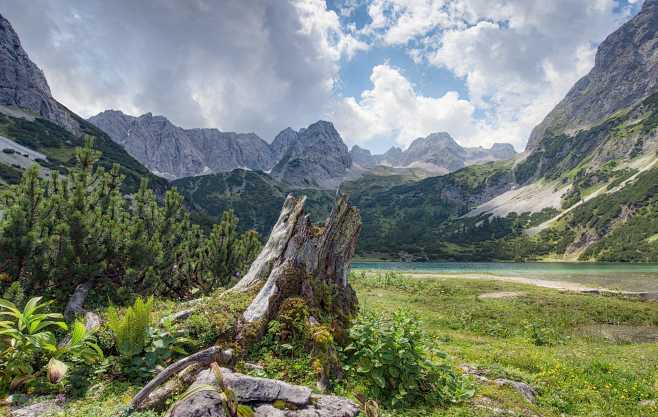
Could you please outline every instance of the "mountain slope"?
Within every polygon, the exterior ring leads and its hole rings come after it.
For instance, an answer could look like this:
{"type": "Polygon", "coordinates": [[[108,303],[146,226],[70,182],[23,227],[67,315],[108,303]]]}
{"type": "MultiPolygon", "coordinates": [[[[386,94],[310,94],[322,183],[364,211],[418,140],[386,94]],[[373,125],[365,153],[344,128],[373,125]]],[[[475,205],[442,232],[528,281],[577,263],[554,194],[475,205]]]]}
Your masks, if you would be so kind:
{"type": "Polygon", "coordinates": [[[658,174],[655,165],[658,148],[658,105],[656,61],[658,54],[658,0],[647,0],[639,14],[606,39],[597,52],[596,67],[579,82],[534,131],[525,154],[513,162],[470,166],[445,176],[355,196],[364,220],[362,254],[419,258],[470,260],[505,259],[535,259],[541,256],[622,261],[658,261],[658,223],[652,220],[658,213],[655,197],[658,174]],[[537,234],[525,234],[529,229],[543,230],[537,234]]]}
{"type": "Polygon", "coordinates": [[[216,129],[184,129],[176,126],[163,116],[154,116],[150,113],[137,117],[130,116],[118,111],[107,110],[92,117],[88,120],[108,133],[114,141],[122,146],[132,155],[152,171],[170,179],[220,172],[224,172],[239,168],[245,168],[257,170],[270,170],[276,161],[269,145],[255,134],[243,134],[231,132],[223,132],[216,129]]]}
{"type": "Polygon", "coordinates": [[[281,207],[288,193],[298,195],[305,194],[308,199],[306,206],[315,222],[322,222],[328,215],[334,203],[334,193],[320,190],[310,190],[296,191],[277,181],[265,173],[238,169],[231,172],[183,178],[176,180],[171,183],[186,199],[197,212],[203,213],[213,219],[221,215],[225,210],[232,209],[237,215],[240,220],[239,227],[243,230],[254,229],[264,236],[269,234],[280,213],[281,207]]]}
{"type": "Polygon", "coordinates": [[[645,0],[640,13],[606,38],[597,51],[594,68],[584,77],[576,83],[566,96],[533,131],[529,140],[527,151],[533,151],[545,137],[555,136],[563,133],[572,134],[581,129],[593,126],[618,110],[632,105],[658,91],[658,0],[645,0]]]}
{"type": "MultiPolygon", "coordinates": [[[[135,189],[142,177],[148,177],[153,187],[161,191],[167,184],[161,179],[153,175],[121,147],[113,142],[108,135],[72,112],[53,98],[43,73],[31,60],[21,46],[18,36],[8,21],[0,15],[0,135],[5,138],[2,144],[4,153],[19,152],[21,145],[44,155],[46,159],[40,158],[32,159],[30,163],[36,162],[44,167],[44,173],[53,169],[64,171],[74,163],[74,147],[83,145],[83,135],[90,135],[94,137],[95,147],[103,153],[100,164],[108,169],[115,163],[120,165],[122,173],[126,176],[126,186],[130,189],[135,189]]],[[[25,168],[24,164],[4,163],[0,159],[0,176],[6,182],[15,182],[17,174],[25,168]]]]}

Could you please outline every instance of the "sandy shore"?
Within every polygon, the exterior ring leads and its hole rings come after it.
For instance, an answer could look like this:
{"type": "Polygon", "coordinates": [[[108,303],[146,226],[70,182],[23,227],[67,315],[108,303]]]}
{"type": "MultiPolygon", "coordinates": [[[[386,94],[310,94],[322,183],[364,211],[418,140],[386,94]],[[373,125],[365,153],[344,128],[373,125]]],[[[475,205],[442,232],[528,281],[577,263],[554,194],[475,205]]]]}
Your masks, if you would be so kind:
{"type": "MultiPolygon", "coordinates": [[[[461,274],[416,272],[406,272],[399,272],[405,276],[422,279],[456,279],[479,280],[490,280],[528,285],[565,291],[596,294],[612,294],[633,296],[637,296],[648,299],[658,299],[658,292],[640,291],[627,291],[608,289],[610,288],[586,286],[580,283],[558,280],[551,280],[514,276],[509,276],[490,274],[465,273],[461,274]]],[[[376,273],[382,271],[372,270],[367,270],[368,273],[376,273]]]]}

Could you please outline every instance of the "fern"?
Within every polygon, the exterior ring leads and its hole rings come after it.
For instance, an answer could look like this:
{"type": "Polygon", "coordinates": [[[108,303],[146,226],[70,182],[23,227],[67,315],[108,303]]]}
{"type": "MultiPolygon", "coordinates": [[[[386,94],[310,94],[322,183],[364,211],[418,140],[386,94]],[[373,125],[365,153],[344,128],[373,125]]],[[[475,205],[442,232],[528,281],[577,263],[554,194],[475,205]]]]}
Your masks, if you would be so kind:
{"type": "Polygon", "coordinates": [[[145,301],[139,296],[133,306],[126,309],[122,317],[115,308],[110,308],[108,312],[108,325],[114,336],[116,347],[121,356],[130,358],[141,353],[144,349],[147,341],[148,331],[151,321],[151,316],[153,299],[149,298],[145,301]]]}

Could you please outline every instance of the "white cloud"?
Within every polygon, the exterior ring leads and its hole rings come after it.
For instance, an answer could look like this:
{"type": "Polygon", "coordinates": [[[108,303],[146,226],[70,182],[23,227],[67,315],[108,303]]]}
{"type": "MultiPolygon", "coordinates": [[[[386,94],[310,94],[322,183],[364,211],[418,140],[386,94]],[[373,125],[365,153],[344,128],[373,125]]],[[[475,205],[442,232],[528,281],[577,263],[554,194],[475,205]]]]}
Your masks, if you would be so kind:
{"type": "Polygon", "coordinates": [[[0,9],[14,26],[31,58],[44,70],[54,96],[73,110],[86,117],[108,108],[120,109],[131,114],[150,112],[164,115],[183,127],[217,127],[224,130],[254,131],[268,140],[286,126],[302,126],[316,121],[332,101],[341,61],[367,46],[342,29],[337,14],[327,8],[324,0],[250,0],[228,1],[198,0],[72,0],[65,2],[50,0],[13,1],[0,0],[0,9]]]}
{"type": "Polygon", "coordinates": [[[467,140],[475,135],[477,131],[473,118],[474,106],[469,102],[460,98],[457,92],[449,92],[441,97],[434,98],[418,95],[413,86],[403,75],[400,70],[386,64],[373,67],[370,79],[373,86],[371,90],[364,91],[358,99],[351,97],[345,98],[339,102],[331,116],[342,135],[349,143],[361,143],[380,136],[393,136],[400,145],[407,146],[413,139],[438,131],[447,131],[459,138],[467,140]]]}
{"type": "MultiPolygon", "coordinates": [[[[372,22],[362,31],[385,45],[402,45],[416,64],[426,63],[449,70],[466,83],[469,103],[485,115],[476,122],[478,133],[465,137],[464,141],[486,145],[494,141],[509,141],[522,150],[530,132],[560,100],[577,80],[588,72],[593,65],[596,45],[628,18],[629,8],[622,8],[622,12],[615,12],[618,5],[614,0],[374,0],[368,9],[372,22]]],[[[459,139],[459,134],[451,132],[459,139]]]]}

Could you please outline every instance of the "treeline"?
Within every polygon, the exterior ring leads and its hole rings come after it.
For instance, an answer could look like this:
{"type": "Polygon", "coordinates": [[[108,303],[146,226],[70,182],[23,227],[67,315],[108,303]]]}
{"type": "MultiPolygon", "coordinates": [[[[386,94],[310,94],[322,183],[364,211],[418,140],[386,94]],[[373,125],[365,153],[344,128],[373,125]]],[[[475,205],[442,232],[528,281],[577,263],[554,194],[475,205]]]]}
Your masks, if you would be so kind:
{"type": "Polygon", "coordinates": [[[0,295],[6,292],[44,295],[64,301],[79,284],[89,283],[104,297],[130,298],[136,293],[183,297],[226,285],[237,275],[245,272],[260,250],[260,237],[254,230],[239,234],[237,230],[238,219],[231,211],[225,212],[221,220],[206,234],[199,226],[192,223],[182,197],[176,190],[168,190],[160,202],[144,178],[136,194],[125,196],[121,190],[125,179],[116,165],[108,171],[97,165],[101,153],[93,149],[91,138],[86,138],[84,148],[77,148],[75,153],[77,164],[65,178],[53,170],[48,178],[40,178],[37,165],[27,170],[18,184],[5,191],[0,200],[0,295]]]}

